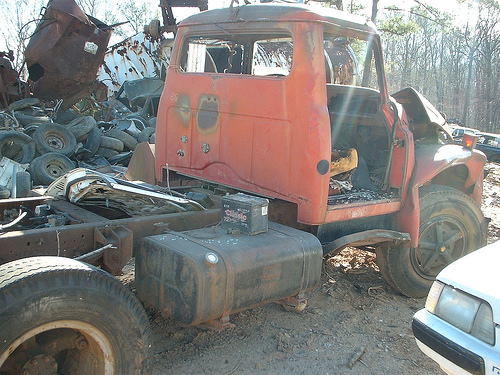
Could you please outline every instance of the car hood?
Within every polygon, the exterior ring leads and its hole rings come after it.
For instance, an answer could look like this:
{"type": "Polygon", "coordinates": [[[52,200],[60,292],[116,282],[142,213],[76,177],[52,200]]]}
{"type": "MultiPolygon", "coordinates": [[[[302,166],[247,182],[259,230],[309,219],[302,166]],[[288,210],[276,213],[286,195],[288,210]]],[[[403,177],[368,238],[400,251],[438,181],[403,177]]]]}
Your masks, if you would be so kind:
{"type": "Polygon", "coordinates": [[[443,269],[438,275],[437,279],[472,295],[474,295],[490,303],[493,310],[493,317],[496,324],[500,324],[500,275],[499,271],[500,257],[500,241],[499,241],[471,253],[459,259],[443,269]]]}
{"type": "Polygon", "coordinates": [[[438,126],[442,127],[446,124],[446,120],[436,108],[419,92],[412,87],[408,87],[392,95],[393,98],[402,105],[407,113],[414,121],[416,123],[424,122],[437,124],[438,126]]]}

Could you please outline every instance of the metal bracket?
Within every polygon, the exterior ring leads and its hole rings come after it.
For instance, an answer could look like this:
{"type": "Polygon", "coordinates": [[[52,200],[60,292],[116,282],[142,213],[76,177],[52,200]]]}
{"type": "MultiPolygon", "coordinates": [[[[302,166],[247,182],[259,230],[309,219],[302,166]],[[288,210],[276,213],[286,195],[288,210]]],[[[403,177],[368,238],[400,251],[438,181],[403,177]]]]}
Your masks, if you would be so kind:
{"type": "Polygon", "coordinates": [[[131,258],[133,251],[133,232],[125,226],[107,226],[107,227],[94,228],[94,248],[97,249],[104,247],[111,244],[113,246],[103,253],[102,262],[102,268],[114,275],[119,275],[122,271],[122,269],[131,258]]]}
{"type": "Polygon", "coordinates": [[[229,314],[225,315],[224,315],[220,318],[205,322],[198,325],[196,326],[202,329],[208,329],[213,330],[220,331],[231,326],[231,324],[229,321],[229,314]]]}
{"type": "Polygon", "coordinates": [[[278,303],[282,305],[285,310],[285,311],[294,312],[298,313],[303,312],[307,305],[307,298],[306,300],[304,293],[297,294],[298,295],[279,300],[278,303]]]}

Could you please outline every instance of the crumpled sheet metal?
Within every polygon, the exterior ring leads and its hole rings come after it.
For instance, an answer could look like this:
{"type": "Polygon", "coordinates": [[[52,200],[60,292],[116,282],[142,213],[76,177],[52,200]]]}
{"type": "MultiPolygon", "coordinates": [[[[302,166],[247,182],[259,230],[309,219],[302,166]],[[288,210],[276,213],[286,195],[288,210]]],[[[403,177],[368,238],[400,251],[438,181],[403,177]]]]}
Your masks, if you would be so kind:
{"type": "Polygon", "coordinates": [[[108,97],[112,97],[114,93],[118,91],[124,82],[136,80],[149,77],[165,78],[166,70],[169,64],[172,42],[172,40],[161,40],[150,37],[143,33],[140,33],[109,48],[104,58],[104,61],[98,75],[98,79],[108,87],[108,97]]]}
{"type": "Polygon", "coordinates": [[[112,31],[110,27],[84,13],[73,0],[51,0],[30,41],[25,52],[25,57],[30,77],[33,82],[33,94],[37,97],[48,100],[63,99],[76,102],[75,97],[81,98],[82,94],[96,81],[97,72],[103,60],[112,31]]]}

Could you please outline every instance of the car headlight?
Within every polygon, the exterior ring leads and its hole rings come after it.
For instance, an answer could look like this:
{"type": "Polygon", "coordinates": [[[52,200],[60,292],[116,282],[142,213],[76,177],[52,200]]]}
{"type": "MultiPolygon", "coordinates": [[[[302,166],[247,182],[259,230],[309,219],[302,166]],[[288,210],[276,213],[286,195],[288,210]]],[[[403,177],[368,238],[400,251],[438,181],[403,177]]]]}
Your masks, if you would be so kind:
{"type": "Polygon", "coordinates": [[[465,332],[471,334],[475,337],[491,345],[495,345],[495,337],[493,317],[491,306],[487,302],[470,295],[443,283],[435,281],[432,286],[427,298],[425,307],[428,311],[465,332]]]}

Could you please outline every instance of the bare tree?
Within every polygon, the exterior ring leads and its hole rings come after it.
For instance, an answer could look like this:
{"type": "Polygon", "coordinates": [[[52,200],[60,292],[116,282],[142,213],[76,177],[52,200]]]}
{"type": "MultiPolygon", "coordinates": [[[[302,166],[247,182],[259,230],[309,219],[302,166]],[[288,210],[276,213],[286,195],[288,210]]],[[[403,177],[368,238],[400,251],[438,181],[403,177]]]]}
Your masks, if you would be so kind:
{"type": "Polygon", "coordinates": [[[3,24],[1,28],[1,32],[4,43],[8,50],[12,50],[14,55],[14,66],[16,70],[20,70],[23,63],[23,54],[29,40],[36,27],[36,23],[40,18],[45,1],[39,0],[0,0],[0,13],[4,15],[3,20],[3,24]]]}
{"type": "Polygon", "coordinates": [[[77,2],[80,7],[85,13],[99,19],[104,7],[106,6],[106,2],[101,0],[77,0],[77,2]]]}
{"type": "Polygon", "coordinates": [[[144,29],[144,25],[148,24],[153,18],[158,18],[158,3],[154,5],[150,2],[137,3],[136,1],[132,0],[128,0],[123,3],[119,5],[120,12],[122,16],[126,18],[130,26],[135,33],[139,33],[144,29]]]}
{"type": "Polygon", "coordinates": [[[499,90],[498,77],[495,77],[495,68],[498,68],[500,49],[500,8],[498,3],[494,1],[486,1],[481,5],[480,14],[477,26],[478,42],[477,48],[478,62],[477,76],[476,80],[480,83],[477,87],[481,89],[478,94],[484,109],[483,115],[478,120],[482,123],[482,127],[486,130],[492,132],[499,128],[498,123],[500,119],[498,115],[499,90]]]}

